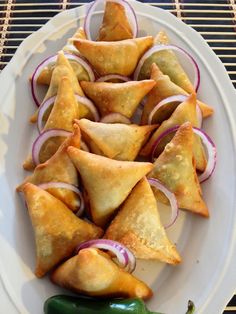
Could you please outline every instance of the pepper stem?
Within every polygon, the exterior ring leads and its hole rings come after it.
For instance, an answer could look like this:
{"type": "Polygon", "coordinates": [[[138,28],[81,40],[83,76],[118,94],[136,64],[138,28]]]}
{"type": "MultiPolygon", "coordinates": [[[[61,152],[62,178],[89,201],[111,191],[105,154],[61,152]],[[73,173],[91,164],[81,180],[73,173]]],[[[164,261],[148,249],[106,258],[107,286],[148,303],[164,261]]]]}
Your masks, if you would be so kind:
{"type": "Polygon", "coordinates": [[[187,310],[186,314],[193,314],[195,311],[195,307],[194,303],[190,300],[188,302],[188,312],[187,310]]]}

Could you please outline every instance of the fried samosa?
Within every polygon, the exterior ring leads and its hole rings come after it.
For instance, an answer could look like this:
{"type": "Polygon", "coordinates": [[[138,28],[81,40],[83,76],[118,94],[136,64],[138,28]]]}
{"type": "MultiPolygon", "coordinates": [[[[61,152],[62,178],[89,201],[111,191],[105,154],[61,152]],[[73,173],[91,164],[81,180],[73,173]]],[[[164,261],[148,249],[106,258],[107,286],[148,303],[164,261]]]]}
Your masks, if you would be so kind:
{"type": "Polygon", "coordinates": [[[71,256],[76,247],[82,242],[91,239],[99,237],[102,235],[102,229],[90,223],[85,222],[76,216],[59,200],[44,190],[30,183],[26,183],[22,188],[26,202],[33,227],[35,236],[36,248],[36,265],[35,274],[38,278],[43,276],[61,261],[71,256]]]}
{"type": "Polygon", "coordinates": [[[138,181],[149,172],[152,170],[153,166],[151,163],[142,162],[120,161],[115,160],[82,151],[73,147],[69,147],[67,151],[69,156],[75,165],[79,172],[85,188],[88,194],[92,218],[95,223],[100,226],[105,226],[114,212],[126,198],[138,181]]]}
{"type": "MultiPolygon", "coordinates": [[[[37,84],[50,85],[51,77],[52,77],[52,73],[55,67],[55,63],[51,63],[42,70],[37,79],[37,84]]],[[[69,62],[73,69],[78,80],[78,81],[83,80],[89,80],[89,76],[87,72],[79,63],[74,60],[70,59],[69,62]]],[[[65,53],[79,55],[78,51],[74,46],[74,45],[70,43],[70,40],[68,40],[67,43],[62,49],[65,53]]],[[[73,37],[76,38],[86,39],[86,36],[82,27],[79,27],[76,31],[73,37]]]]}
{"type": "MultiPolygon", "coordinates": [[[[156,84],[149,94],[148,94],[146,103],[145,103],[142,115],[141,122],[144,125],[148,123],[148,119],[149,115],[155,106],[162,100],[168,97],[176,95],[184,95],[188,96],[188,93],[180,87],[173,83],[168,76],[163,74],[160,70],[156,64],[152,64],[151,69],[151,79],[155,80],[156,84]]],[[[198,104],[202,112],[203,119],[204,118],[211,116],[214,112],[213,108],[209,106],[198,100],[198,104]]]]}
{"type": "MultiPolygon", "coordinates": [[[[37,185],[50,182],[62,182],[78,186],[79,184],[78,176],[77,171],[74,165],[68,156],[66,151],[69,146],[73,146],[77,148],[80,148],[81,139],[79,126],[75,124],[73,134],[67,138],[59,148],[57,152],[48,160],[44,163],[37,166],[34,171],[32,175],[27,177],[23,183],[16,189],[21,192],[23,187],[25,183],[29,182],[37,185]]],[[[62,188],[51,188],[47,189],[47,191],[67,205],[72,211],[77,212],[80,207],[80,199],[78,195],[74,192],[68,189],[62,188]]]]}
{"type": "Polygon", "coordinates": [[[150,36],[140,38],[121,40],[123,41],[111,41],[113,42],[99,41],[99,42],[80,39],[74,38],[73,42],[75,46],[79,51],[90,63],[99,75],[116,74],[124,75],[129,76],[133,73],[139,60],[144,53],[152,46],[154,37],[150,36]]]}
{"type": "Polygon", "coordinates": [[[74,119],[76,119],[80,117],[79,111],[79,107],[72,86],[70,79],[67,77],[62,77],[59,83],[57,96],[53,107],[51,111],[47,121],[44,127],[44,130],[56,128],[71,131],[73,130],[73,123],[74,119]]]}
{"type": "Polygon", "coordinates": [[[124,6],[118,3],[110,1],[106,1],[105,11],[104,12],[103,21],[99,31],[98,41],[117,41],[134,38],[133,37],[133,35],[132,30],[127,17],[126,14],[124,6]]]}
{"type": "Polygon", "coordinates": [[[54,283],[58,285],[73,291],[75,293],[99,297],[115,297],[130,298],[135,297],[145,299],[152,297],[152,290],[144,283],[116,265],[108,254],[103,252],[100,250],[92,248],[87,248],[79,251],[79,253],[65,262],[54,271],[51,278],[54,283]]]}
{"type": "Polygon", "coordinates": [[[137,156],[140,150],[143,145],[147,140],[150,134],[157,126],[155,125],[140,126],[134,124],[130,125],[115,123],[117,124],[97,123],[86,119],[76,120],[80,128],[83,136],[90,148],[92,153],[96,153],[99,151],[97,149],[93,150],[95,144],[101,153],[99,154],[109,158],[118,160],[129,161],[133,161],[137,156]]]}
{"type": "Polygon", "coordinates": [[[107,230],[104,237],[110,239],[118,241],[126,245],[134,254],[137,258],[146,259],[156,259],[166,263],[175,264],[179,263],[181,259],[174,245],[169,241],[164,228],[160,220],[159,214],[155,197],[149,184],[146,178],[143,178],[135,187],[123,204],[119,212],[113,221],[112,221],[107,230]]]}
{"type": "Polygon", "coordinates": [[[122,114],[129,118],[131,118],[144,96],[148,94],[148,93],[156,84],[154,80],[146,80],[142,81],[133,81],[122,83],[100,82],[81,82],[82,89],[89,99],[90,99],[94,102],[98,109],[101,115],[104,116],[110,113],[117,112],[122,114]]]}
{"type": "MultiPolygon", "coordinates": [[[[195,167],[193,157],[193,147],[194,135],[191,123],[187,122],[180,127],[170,143],[167,144],[164,150],[154,163],[154,168],[148,175],[149,178],[155,178],[162,182],[167,188],[175,194],[179,208],[207,217],[209,216],[208,208],[202,198],[202,194],[195,167]]],[[[162,201],[164,195],[157,191],[153,192],[159,200],[162,201]]]]}
{"type": "MultiPolygon", "coordinates": [[[[55,67],[53,71],[52,76],[48,90],[46,94],[42,103],[46,100],[53,96],[56,96],[58,92],[59,85],[63,76],[69,78],[72,86],[73,92],[78,95],[83,96],[84,96],[84,94],[76,77],[72,67],[62,51],[58,52],[58,56],[55,67]]],[[[81,103],[78,103],[79,108],[80,118],[90,116],[90,113],[88,108],[81,103]]],[[[34,124],[37,120],[38,112],[37,110],[34,115],[31,117],[30,121],[34,124]]]]}
{"type": "MultiPolygon", "coordinates": [[[[73,91],[71,82],[68,77],[62,77],[60,83],[59,81],[57,96],[55,102],[51,111],[44,127],[43,131],[51,129],[63,129],[70,132],[73,131],[73,123],[74,119],[79,118],[79,107],[73,91]]],[[[46,161],[53,156],[59,147],[64,141],[66,137],[51,137],[43,144],[39,154],[40,164],[46,161]]],[[[29,156],[26,160],[23,165],[24,169],[28,170],[32,170],[35,166],[31,156],[29,156]]]]}
{"type": "MultiPolygon", "coordinates": [[[[151,153],[153,146],[160,135],[167,130],[177,125],[180,125],[187,121],[191,122],[192,125],[196,127],[198,126],[198,122],[196,108],[196,94],[193,94],[188,97],[188,99],[179,105],[172,114],[169,119],[165,120],[160,126],[154,133],[149,141],[146,145],[141,152],[141,155],[147,156],[151,153]]],[[[201,140],[198,136],[194,134],[193,153],[194,158],[196,163],[196,168],[201,171],[204,171],[206,166],[206,158],[203,146],[201,140]]],[[[170,139],[167,136],[165,141],[163,138],[164,146],[168,143],[170,139]]]]}
{"type": "MultiPolygon", "coordinates": [[[[142,67],[139,75],[139,79],[146,79],[150,77],[151,67],[153,63],[157,64],[161,71],[165,74],[169,76],[172,82],[179,86],[188,93],[192,93],[195,92],[194,88],[183,68],[179,62],[173,50],[168,49],[159,51],[152,54],[144,63],[142,67]]],[[[167,35],[164,31],[160,31],[154,40],[154,45],[169,45],[169,39],[167,35]]]]}

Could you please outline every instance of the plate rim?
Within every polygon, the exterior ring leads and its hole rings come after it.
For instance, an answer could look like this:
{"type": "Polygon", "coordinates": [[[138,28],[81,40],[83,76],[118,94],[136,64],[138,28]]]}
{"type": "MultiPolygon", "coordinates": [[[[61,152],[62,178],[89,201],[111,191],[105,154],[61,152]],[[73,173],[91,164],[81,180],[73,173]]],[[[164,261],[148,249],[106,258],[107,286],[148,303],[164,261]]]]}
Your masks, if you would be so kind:
{"type": "MultiPolygon", "coordinates": [[[[72,22],[73,21],[69,21],[60,26],[60,22],[63,18],[68,19],[71,14],[75,14],[75,18],[79,13],[79,16],[83,15],[88,4],[61,12],[56,15],[38,30],[26,38],[19,46],[12,59],[3,70],[0,75],[0,86],[5,85],[4,83],[8,82],[4,95],[1,95],[0,100],[4,99],[9,89],[19,74],[14,70],[17,69],[17,64],[21,62],[23,57],[24,62],[21,68],[23,68],[26,63],[42,42],[60,28],[72,22]],[[38,43],[30,53],[24,56],[24,50],[26,46],[33,46],[33,42],[37,39],[38,43]],[[52,25],[50,33],[48,30],[52,25]]],[[[177,22],[178,32],[181,28],[185,37],[189,40],[191,33],[201,41],[201,49],[205,55],[203,57],[207,62],[210,69],[212,66],[212,62],[214,62],[214,71],[219,73],[221,77],[222,86],[227,86],[227,95],[220,87],[220,92],[224,97],[228,104],[227,111],[227,116],[230,120],[230,126],[231,134],[234,139],[234,150],[236,146],[236,127],[235,123],[236,111],[236,107],[230,106],[229,104],[231,99],[236,96],[236,92],[224,67],[220,60],[205,41],[199,33],[174,16],[166,10],[154,6],[153,10],[162,12],[171,23],[176,24],[177,22]],[[233,113],[231,116],[230,112],[233,113]]],[[[236,275],[233,265],[233,257],[236,257],[236,250],[235,246],[236,238],[236,228],[233,228],[231,235],[231,240],[232,238],[230,253],[226,257],[227,261],[223,274],[221,272],[221,282],[217,281],[218,284],[212,297],[218,296],[218,300],[215,301],[222,310],[223,310],[229,299],[233,294],[235,289],[236,275]],[[224,291],[220,286],[224,285],[224,291]]],[[[134,5],[144,9],[144,7],[150,9],[150,5],[131,0],[134,5]]],[[[203,309],[204,313],[210,310],[211,306],[208,302],[203,309]]],[[[0,108],[4,109],[4,101],[0,101],[0,108]]],[[[3,281],[2,275],[0,274],[1,280],[3,281]]],[[[148,14],[152,15],[151,12],[148,14]]],[[[200,309],[202,314],[202,309],[200,309]]]]}

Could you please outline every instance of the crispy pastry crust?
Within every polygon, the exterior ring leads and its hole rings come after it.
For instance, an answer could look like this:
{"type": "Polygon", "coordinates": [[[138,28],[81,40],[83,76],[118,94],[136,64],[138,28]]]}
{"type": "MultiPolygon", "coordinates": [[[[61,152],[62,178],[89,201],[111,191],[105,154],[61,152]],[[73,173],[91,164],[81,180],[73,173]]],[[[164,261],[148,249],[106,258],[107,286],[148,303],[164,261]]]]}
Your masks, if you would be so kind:
{"type": "Polygon", "coordinates": [[[152,170],[153,166],[151,163],[143,162],[119,161],[100,156],[79,150],[73,147],[69,147],[67,151],[69,156],[75,165],[79,172],[85,188],[89,197],[92,218],[95,223],[100,226],[105,226],[109,221],[114,212],[126,198],[138,181],[149,172],[152,170]]]}
{"type": "Polygon", "coordinates": [[[85,222],[76,216],[59,200],[44,190],[30,183],[26,183],[22,189],[27,204],[28,210],[34,230],[36,246],[36,265],[35,274],[38,278],[43,276],[61,261],[71,256],[77,245],[84,241],[91,239],[100,237],[103,233],[102,229],[92,224],[85,222]]]}
{"type": "Polygon", "coordinates": [[[80,128],[83,136],[85,140],[90,147],[91,151],[107,157],[113,159],[127,161],[133,161],[137,156],[140,150],[143,145],[148,139],[151,132],[156,129],[157,125],[153,125],[141,126],[133,124],[131,125],[122,124],[114,123],[116,124],[99,123],[93,122],[86,119],[82,119],[77,121],[80,128]],[[94,144],[96,145],[96,149],[94,149],[94,144]],[[98,152],[97,147],[99,150],[98,152]]]}
{"type": "Polygon", "coordinates": [[[152,290],[144,283],[132,275],[118,267],[111,259],[109,255],[97,249],[91,248],[81,250],[81,251],[76,255],[57,268],[52,275],[51,278],[53,282],[76,293],[92,296],[107,297],[120,297],[131,298],[136,297],[144,299],[149,299],[152,295],[152,290]]]}
{"type": "Polygon", "coordinates": [[[108,228],[104,237],[110,239],[118,241],[125,245],[134,253],[137,258],[146,259],[155,259],[172,264],[177,264],[182,260],[174,245],[170,241],[167,236],[164,228],[161,223],[155,197],[149,184],[146,178],[143,178],[135,187],[132,191],[129,196],[123,204],[119,212],[108,228]]]}
{"type": "MultiPolygon", "coordinates": [[[[154,163],[154,168],[148,176],[159,180],[174,193],[177,199],[179,207],[180,208],[187,210],[205,217],[209,216],[208,208],[202,198],[201,188],[198,179],[193,159],[193,143],[194,135],[191,123],[185,122],[176,133],[171,142],[167,144],[164,150],[154,163]]],[[[158,199],[163,200],[158,191],[154,191],[158,199]]]]}

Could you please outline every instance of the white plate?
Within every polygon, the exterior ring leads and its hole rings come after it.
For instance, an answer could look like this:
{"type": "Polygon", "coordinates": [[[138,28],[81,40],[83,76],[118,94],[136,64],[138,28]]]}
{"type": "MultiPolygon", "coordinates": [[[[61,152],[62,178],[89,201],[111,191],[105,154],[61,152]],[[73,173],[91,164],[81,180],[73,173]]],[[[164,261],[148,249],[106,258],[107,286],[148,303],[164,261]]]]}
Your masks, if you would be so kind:
{"type": "MultiPolygon", "coordinates": [[[[204,197],[210,209],[211,218],[209,220],[183,213],[178,222],[170,232],[170,237],[175,240],[183,258],[183,263],[176,267],[162,265],[156,262],[140,262],[136,274],[150,284],[154,292],[154,296],[148,304],[151,309],[169,314],[185,314],[188,299],[193,300],[197,308],[197,313],[216,314],[221,312],[234,291],[236,281],[235,266],[235,226],[236,221],[235,200],[235,155],[235,118],[236,110],[234,89],[221,62],[197,33],[166,11],[136,2],[131,2],[137,13],[140,30],[139,35],[149,34],[154,35],[162,28],[166,29],[173,43],[185,48],[196,58],[201,70],[201,83],[198,97],[215,107],[215,115],[204,123],[204,128],[213,137],[218,149],[218,161],[216,170],[212,178],[203,185],[204,197]]],[[[34,240],[29,218],[20,197],[15,192],[16,185],[20,183],[25,175],[21,166],[23,160],[30,149],[33,140],[35,127],[28,123],[28,118],[35,109],[30,93],[28,78],[37,64],[47,56],[58,51],[78,26],[85,11],[84,6],[58,14],[38,31],[29,37],[21,44],[12,60],[2,72],[0,78],[0,107],[2,113],[0,117],[0,184],[1,188],[0,209],[0,272],[1,276],[0,295],[0,313],[24,313],[37,314],[41,313],[44,300],[48,297],[63,290],[51,284],[48,278],[36,279],[32,271],[34,267],[34,240]]]]}

